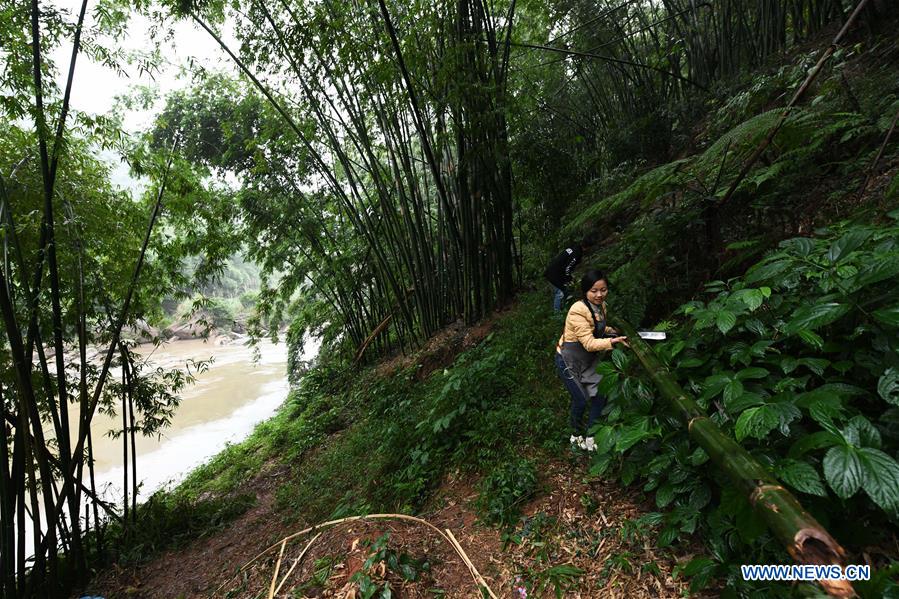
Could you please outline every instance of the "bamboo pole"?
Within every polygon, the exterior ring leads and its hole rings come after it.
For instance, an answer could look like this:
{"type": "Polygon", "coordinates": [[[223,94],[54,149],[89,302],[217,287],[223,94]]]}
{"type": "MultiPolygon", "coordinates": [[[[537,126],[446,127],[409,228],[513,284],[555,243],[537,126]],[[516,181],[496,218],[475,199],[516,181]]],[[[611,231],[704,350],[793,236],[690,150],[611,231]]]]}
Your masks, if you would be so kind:
{"type": "MultiPolygon", "coordinates": [[[[845,552],[838,542],[808,513],[790,492],[741,446],[723,432],[682,388],[652,350],[637,334],[635,329],[628,323],[620,319],[613,325],[628,337],[630,347],[666,401],[673,406],[687,426],[690,437],[709,454],[712,461],[727,474],[736,486],[747,498],[755,511],[765,522],[772,533],[785,547],[794,560],[802,564],[844,565],[845,552]]],[[[855,594],[849,581],[833,580],[820,580],[819,584],[832,596],[849,597],[855,594]]]]}

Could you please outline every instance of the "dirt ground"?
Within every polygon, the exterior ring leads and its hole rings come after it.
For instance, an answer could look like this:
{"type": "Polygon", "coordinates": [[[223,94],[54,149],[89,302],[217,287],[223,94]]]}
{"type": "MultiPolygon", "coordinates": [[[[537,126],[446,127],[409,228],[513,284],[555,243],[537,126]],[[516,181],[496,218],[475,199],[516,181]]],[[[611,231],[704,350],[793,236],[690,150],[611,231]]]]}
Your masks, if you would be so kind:
{"type": "Polygon", "coordinates": [[[568,462],[552,460],[541,474],[539,495],[522,507],[523,519],[514,537],[504,539],[500,530],[480,524],[473,505],[477,492],[477,481],[457,473],[448,476],[420,517],[441,532],[422,523],[403,520],[372,520],[347,522],[291,538],[282,544],[282,539],[299,531],[284,525],[283,515],[274,512],[274,492],[286,470],[271,466],[246,486],[257,491],[258,504],[220,533],[177,550],[168,551],[134,569],[110,569],[94,580],[85,593],[112,599],[118,597],[164,598],[223,597],[235,598],[276,597],[329,597],[339,599],[362,599],[359,583],[390,587],[394,598],[440,597],[459,598],[481,597],[474,577],[479,576],[497,598],[556,597],[556,590],[573,599],[600,597],[682,597],[688,593],[685,583],[672,577],[673,567],[692,558],[695,548],[681,546],[673,551],[656,549],[653,529],[642,535],[629,534],[627,524],[653,508],[611,483],[584,481],[585,457],[574,457],[568,462]],[[448,529],[475,568],[474,573],[448,540],[448,529]],[[383,560],[369,559],[379,547],[372,545],[379,539],[386,542],[383,560]]]}

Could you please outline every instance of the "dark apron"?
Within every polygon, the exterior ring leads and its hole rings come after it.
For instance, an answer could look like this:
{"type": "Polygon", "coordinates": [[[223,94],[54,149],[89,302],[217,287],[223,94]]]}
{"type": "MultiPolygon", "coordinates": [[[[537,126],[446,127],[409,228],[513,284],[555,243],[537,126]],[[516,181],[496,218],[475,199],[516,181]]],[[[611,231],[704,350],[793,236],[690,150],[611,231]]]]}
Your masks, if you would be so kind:
{"type": "MultiPolygon", "coordinates": [[[[585,349],[579,341],[567,341],[562,344],[560,353],[563,361],[573,376],[575,381],[581,388],[586,399],[595,397],[599,394],[598,385],[602,377],[595,371],[600,358],[600,352],[591,352],[585,349]]],[[[605,332],[606,324],[604,314],[600,320],[592,306],[584,300],[592,316],[594,325],[593,338],[602,338],[605,332]]]]}

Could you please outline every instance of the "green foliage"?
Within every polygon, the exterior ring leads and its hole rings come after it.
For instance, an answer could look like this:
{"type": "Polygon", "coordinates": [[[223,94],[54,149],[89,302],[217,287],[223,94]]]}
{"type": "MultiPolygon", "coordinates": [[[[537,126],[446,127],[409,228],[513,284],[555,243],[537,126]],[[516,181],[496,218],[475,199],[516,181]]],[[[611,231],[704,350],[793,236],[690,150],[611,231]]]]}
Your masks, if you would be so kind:
{"type": "Polygon", "coordinates": [[[117,563],[124,566],[141,562],[164,550],[176,548],[213,535],[227,527],[235,519],[256,503],[255,495],[239,494],[202,499],[190,498],[186,494],[160,491],[151,496],[146,502],[139,504],[134,522],[125,527],[119,522],[112,523],[107,529],[107,543],[111,543],[117,563]]]}
{"type": "MultiPolygon", "coordinates": [[[[706,284],[706,299],[687,302],[678,310],[682,321],[669,332],[670,340],[657,346],[657,353],[724,431],[737,439],[790,488],[845,543],[856,538],[840,534],[849,522],[865,522],[876,539],[899,524],[899,440],[895,431],[899,327],[893,315],[899,287],[899,225],[893,219],[870,225],[839,223],[817,232],[818,236],[787,239],[740,277],[706,284]]],[[[706,453],[692,447],[681,424],[659,407],[631,364],[615,359],[601,364],[611,409],[607,421],[595,432],[598,449],[591,473],[617,476],[624,484],[641,483],[645,491],[654,492],[656,505],[666,509],[659,541],[662,546],[701,529],[714,560],[695,561],[683,571],[701,587],[710,576],[723,576],[736,560],[776,561],[781,551],[768,537],[744,498],[732,492],[719,473],[708,470],[706,453]]],[[[727,574],[729,584],[745,585],[727,574]]]]}
{"type": "Polygon", "coordinates": [[[354,574],[351,580],[359,585],[360,598],[365,599],[392,599],[394,590],[387,576],[392,573],[399,576],[404,582],[416,582],[425,574],[430,571],[430,564],[426,558],[414,559],[404,552],[399,554],[389,547],[390,533],[386,533],[373,542],[365,541],[363,545],[370,549],[370,554],[359,571],[354,574]],[[375,574],[375,569],[381,563],[386,568],[383,575],[375,574]]]}
{"type": "Polygon", "coordinates": [[[537,478],[535,466],[532,461],[524,458],[520,458],[500,465],[484,478],[480,486],[479,495],[477,503],[485,521],[495,525],[509,525],[518,520],[521,504],[534,495],[536,490],[537,478]]]}

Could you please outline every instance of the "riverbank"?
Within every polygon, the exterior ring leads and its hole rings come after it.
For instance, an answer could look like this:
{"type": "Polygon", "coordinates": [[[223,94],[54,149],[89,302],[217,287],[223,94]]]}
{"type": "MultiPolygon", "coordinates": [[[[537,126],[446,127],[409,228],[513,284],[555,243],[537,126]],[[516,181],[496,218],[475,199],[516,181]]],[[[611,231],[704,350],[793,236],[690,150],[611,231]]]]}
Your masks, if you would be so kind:
{"type": "MultiPolygon", "coordinates": [[[[128,591],[143,597],[202,596],[253,596],[269,584],[278,554],[269,555],[240,576],[234,576],[236,569],[288,534],[326,520],[367,513],[394,512],[414,514],[452,532],[493,591],[504,597],[520,586],[539,596],[570,590],[584,596],[682,596],[686,584],[675,576],[677,565],[693,558],[696,548],[689,544],[663,550],[646,543],[658,526],[644,517],[653,511],[639,490],[624,490],[587,475],[588,455],[570,452],[565,442],[567,399],[547,357],[547,343],[558,334],[543,293],[525,293],[518,304],[496,318],[475,327],[453,327],[436,336],[417,356],[359,370],[347,364],[322,364],[312,370],[274,418],[258,426],[249,440],[231,447],[191,474],[177,489],[150,500],[153,507],[144,509],[132,534],[159,554],[147,562],[131,554],[96,579],[86,592],[114,598],[128,591]]],[[[310,593],[339,592],[359,570],[371,551],[365,544],[390,533],[392,551],[432,562],[433,568],[417,582],[403,581],[404,596],[424,596],[434,587],[446,597],[472,597],[476,592],[466,567],[438,537],[407,523],[348,526],[326,532],[277,596],[287,596],[305,584],[310,593]],[[310,585],[321,565],[330,562],[331,576],[310,585]]],[[[287,547],[281,575],[308,540],[298,540],[287,547]]],[[[380,582],[397,579],[386,571],[380,582]]]]}

